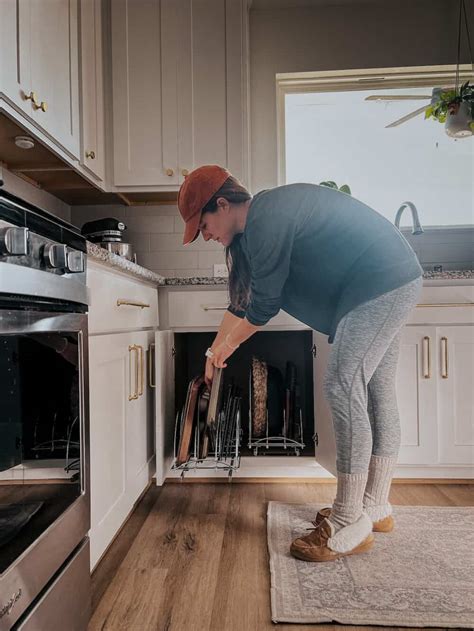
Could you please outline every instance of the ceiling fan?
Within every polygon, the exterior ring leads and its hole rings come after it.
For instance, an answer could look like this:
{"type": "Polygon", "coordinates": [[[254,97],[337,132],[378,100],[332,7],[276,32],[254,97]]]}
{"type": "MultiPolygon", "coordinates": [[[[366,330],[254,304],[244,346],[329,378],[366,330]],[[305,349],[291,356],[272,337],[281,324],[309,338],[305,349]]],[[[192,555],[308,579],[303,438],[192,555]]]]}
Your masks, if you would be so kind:
{"type": "MultiPolygon", "coordinates": [[[[431,95],[371,95],[365,98],[366,101],[404,101],[429,100],[432,105],[437,101],[441,93],[454,88],[448,87],[434,87],[431,95]]],[[[429,104],[429,103],[421,107],[387,125],[386,128],[395,127],[425,112],[426,108],[429,104]]]]}
{"type": "Polygon", "coordinates": [[[445,130],[447,135],[457,139],[470,136],[474,133],[474,103],[473,98],[474,94],[472,84],[469,87],[469,81],[463,85],[459,85],[459,76],[461,45],[461,39],[463,16],[467,38],[472,70],[474,76],[474,67],[469,30],[469,23],[464,0],[459,0],[458,34],[457,41],[457,58],[455,80],[455,87],[436,87],[432,89],[431,95],[369,95],[365,100],[385,101],[426,100],[430,99],[430,102],[389,124],[386,128],[395,127],[425,112],[427,113],[427,117],[435,116],[439,122],[445,122],[445,130]],[[435,115],[433,109],[437,110],[435,115]],[[429,105],[433,106],[428,109],[429,105]]]}

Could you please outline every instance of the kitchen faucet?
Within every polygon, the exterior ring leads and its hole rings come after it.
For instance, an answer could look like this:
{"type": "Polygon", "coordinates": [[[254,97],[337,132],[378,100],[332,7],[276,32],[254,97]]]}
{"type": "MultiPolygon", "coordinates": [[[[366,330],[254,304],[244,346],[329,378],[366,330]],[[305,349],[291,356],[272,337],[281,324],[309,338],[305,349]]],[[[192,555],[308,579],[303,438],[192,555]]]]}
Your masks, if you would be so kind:
{"type": "Polygon", "coordinates": [[[405,201],[407,202],[403,202],[397,212],[395,220],[395,225],[398,229],[399,227],[401,216],[403,212],[406,207],[410,208],[412,214],[413,226],[412,235],[421,235],[424,231],[420,223],[418,212],[414,204],[409,201],[405,201]]]}

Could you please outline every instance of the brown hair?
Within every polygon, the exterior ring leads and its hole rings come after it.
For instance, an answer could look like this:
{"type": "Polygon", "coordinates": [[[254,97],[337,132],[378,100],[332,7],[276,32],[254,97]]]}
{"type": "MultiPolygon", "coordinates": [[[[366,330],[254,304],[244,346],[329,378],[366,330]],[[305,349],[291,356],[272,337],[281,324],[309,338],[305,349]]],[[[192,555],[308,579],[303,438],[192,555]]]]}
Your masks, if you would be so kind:
{"type": "MultiPolygon", "coordinates": [[[[230,245],[225,247],[226,255],[226,262],[229,273],[229,291],[231,306],[236,309],[242,310],[246,310],[250,299],[250,269],[248,261],[241,247],[240,242],[242,234],[236,234],[233,239],[230,245]]],[[[230,176],[202,209],[202,213],[207,212],[213,213],[217,211],[217,198],[224,197],[230,204],[241,204],[251,199],[252,197],[246,188],[234,177],[230,176]]]]}

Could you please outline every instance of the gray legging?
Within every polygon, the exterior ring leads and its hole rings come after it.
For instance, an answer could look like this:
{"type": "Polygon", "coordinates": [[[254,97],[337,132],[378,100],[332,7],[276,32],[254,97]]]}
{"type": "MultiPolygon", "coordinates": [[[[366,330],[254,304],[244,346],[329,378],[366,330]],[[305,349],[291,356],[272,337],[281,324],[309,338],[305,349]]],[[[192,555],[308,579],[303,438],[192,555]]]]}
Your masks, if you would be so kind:
{"type": "Polygon", "coordinates": [[[400,445],[400,427],[395,386],[397,366],[402,328],[419,299],[423,283],[422,276],[401,287],[377,297],[355,308],[342,318],[337,328],[328,364],[324,385],[324,393],[332,411],[337,457],[336,463],[338,472],[349,473],[362,473],[368,470],[371,454],[382,456],[398,456],[400,445]]]}

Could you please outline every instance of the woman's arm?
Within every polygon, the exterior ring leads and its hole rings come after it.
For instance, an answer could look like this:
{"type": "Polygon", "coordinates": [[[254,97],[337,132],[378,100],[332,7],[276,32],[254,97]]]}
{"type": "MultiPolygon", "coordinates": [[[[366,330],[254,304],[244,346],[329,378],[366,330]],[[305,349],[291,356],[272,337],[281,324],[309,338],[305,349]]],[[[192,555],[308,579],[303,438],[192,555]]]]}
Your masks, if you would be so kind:
{"type": "Polygon", "coordinates": [[[233,352],[231,346],[237,346],[254,334],[260,327],[253,325],[244,318],[240,318],[227,311],[224,316],[215,339],[210,349],[216,354],[213,358],[208,358],[206,362],[205,371],[205,382],[209,389],[212,383],[214,368],[215,365],[222,368],[226,366],[225,361],[233,352]],[[228,343],[226,342],[227,337],[228,343]]]}
{"type": "Polygon", "coordinates": [[[210,349],[213,350],[220,344],[224,342],[227,335],[237,326],[243,319],[236,316],[229,311],[226,311],[215,338],[210,349]]]}

